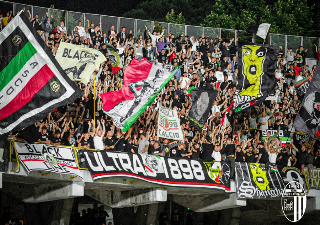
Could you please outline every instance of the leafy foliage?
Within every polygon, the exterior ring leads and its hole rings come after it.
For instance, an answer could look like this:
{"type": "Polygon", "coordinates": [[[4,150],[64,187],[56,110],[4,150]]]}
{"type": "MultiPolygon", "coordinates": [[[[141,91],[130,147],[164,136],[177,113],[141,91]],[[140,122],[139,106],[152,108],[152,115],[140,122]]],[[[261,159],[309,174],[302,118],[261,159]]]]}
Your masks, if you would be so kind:
{"type": "Polygon", "coordinates": [[[161,33],[164,28],[162,25],[156,22],[154,24],[154,29],[152,29],[156,32],[160,32],[161,33]]]}
{"type": "Polygon", "coordinates": [[[171,23],[181,23],[185,24],[206,26],[211,27],[244,30],[252,23],[262,23],[264,22],[272,24],[270,32],[286,34],[309,36],[319,36],[320,24],[314,22],[320,20],[320,4],[309,6],[307,0],[217,0],[212,1],[208,0],[199,1],[183,0],[148,0],[139,4],[134,9],[127,12],[124,16],[162,21],[167,21],[171,23]],[[181,12],[179,15],[174,12],[181,12]]]}
{"type": "Polygon", "coordinates": [[[174,9],[171,9],[171,12],[168,12],[166,16],[166,22],[169,23],[184,24],[185,24],[186,21],[185,20],[184,16],[183,16],[181,11],[177,16],[175,13],[174,9]]]}

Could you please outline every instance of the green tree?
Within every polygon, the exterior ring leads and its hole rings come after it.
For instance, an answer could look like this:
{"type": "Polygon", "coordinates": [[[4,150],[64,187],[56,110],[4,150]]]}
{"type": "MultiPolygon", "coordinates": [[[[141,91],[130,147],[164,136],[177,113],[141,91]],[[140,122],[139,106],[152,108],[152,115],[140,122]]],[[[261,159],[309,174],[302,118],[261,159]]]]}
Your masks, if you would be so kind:
{"type": "Polygon", "coordinates": [[[171,12],[168,12],[165,18],[166,18],[166,22],[169,23],[184,24],[185,24],[186,21],[181,11],[177,16],[175,13],[174,9],[171,9],[171,12]]]}
{"type": "Polygon", "coordinates": [[[152,29],[156,32],[160,32],[161,33],[163,31],[164,27],[160,24],[156,22],[154,24],[154,29],[152,29]]]}
{"type": "Polygon", "coordinates": [[[313,34],[313,28],[314,24],[313,17],[314,19],[313,13],[314,5],[310,7],[307,4],[307,0],[279,0],[273,5],[271,13],[272,17],[271,18],[272,25],[270,31],[276,33],[288,34],[299,35],[305,35],[305,36],[313,34]]]}
{"type": "Polygon", "coordinates": [[[51,5],[49,9],[49,13],[50,17],[52,14],[55,21],[53,25],[53,29],[55,29],[57,25],[60,25],[60,21],[65,21],[65,12],[63,11],[58,10],[54,9],[54,5],[51,5]]]}

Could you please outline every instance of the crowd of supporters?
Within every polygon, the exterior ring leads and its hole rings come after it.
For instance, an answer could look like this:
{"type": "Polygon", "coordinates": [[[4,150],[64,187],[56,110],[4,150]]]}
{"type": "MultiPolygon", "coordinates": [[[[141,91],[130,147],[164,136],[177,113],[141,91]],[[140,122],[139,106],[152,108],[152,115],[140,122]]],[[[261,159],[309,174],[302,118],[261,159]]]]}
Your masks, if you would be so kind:
{"type": "MultiPolygon", "coordinates": [[[[302,169],[307,168],[320,167],[320,146],[318,141],[310,141],[303,145],[295,145],[292,141],[283,145],[280,139],[275,137],[269,132],[266,138],[262,140],[262,130],[270,130],[295,131],[293,124],[303,98],[297,94],[293,83],[315,73],[316,65],[309,67],[306,63],[306,54],[308,50],[302,46],[298,49],[284,49],[280,46],[277,68],[275,72],[277,83],[274,99],[266,101],[239,114],[235,114],[232,109],[226,116],[227,123],[221,124],[221,119],[232,102],[237,86],[238,74],[237,39],[225,39],[203,35],[198,37],[163,32],[158,32],[145,28],[144,35],[134,36],[132,27],[122,27],[118,34],[112,25],[109,30],[101,32],[101,24],[93,24],[88,20],[85,28],[80,20],[71,33],[68,34],[63,20],[56,27],[52,27],[54,19],[47,14],[44,21],[40,21],[38,15],[30,19],[32,24],[51,50],[55,56],[61,41],[99,50],[106,56],[107,61],[101,64],[100,69],[92,74],[89,84],[77,83],[83,92],[83,96],[70,105],[59,108],[33,126],[14,134],[29,141],[50,144],[73,146],[88,149],[97,149],[116,152],[126,152],[130,154],[153,154],[159,156],[221,161],[226,160],[234,167],[234,162],[254,162],[276,164],[281,167],[288,166],[295,166],[302,169]],[[134,57],[144,57],[155,63],[172,64],[181,68],[157,97],[154,103],[144,112],[127,132],[123,132],[114,125],[112,119],[103,113],[100,94],[120,89],[124,71],[134,57]],[[192,87],[201,87],[218,90],[218,94],[212,106],[212,112],[202,130],[198,130],[191,126],[188,116],[192,103],[187,91],[192,87]],[[184,135],[184,141],[175,141],[157,137],[158,108],[161,103],[166,108],[177,109],[184,135]],[[116,48],[123,66],[123,70],[113,74],[109,56],[106,46],[107,42],[116,48]],[[96,84],[96,94],[92,93],[96,84]]],[[[3,26],[12,16],[11,12],[7,14],[8,19],[3,18],[3,26]]],[[[318,57],[320,52],[315,45],[318,57]]]]}

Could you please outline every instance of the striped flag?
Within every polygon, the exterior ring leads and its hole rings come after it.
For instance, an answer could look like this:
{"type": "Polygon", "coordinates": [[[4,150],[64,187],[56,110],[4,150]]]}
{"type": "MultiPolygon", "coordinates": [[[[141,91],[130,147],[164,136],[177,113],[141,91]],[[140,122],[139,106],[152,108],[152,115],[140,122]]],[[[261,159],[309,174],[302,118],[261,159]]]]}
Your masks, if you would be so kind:
{"type": "Polygon", "coordinates": [[[0,34],[0,135],[7,133],[13,130],[17,130],[43,119],[49,112],[60,106],[73,102],[80,94],[80,90],[65,74],[42,39],[32,26],[27,17],[21,11],[3,30],[0,34]]]}
{"type": "Polygon", "coordinates": [[[126,132],[130,127],[145,110],[148,106],[152,104],[157,95],[175,74],[178,69],[171,65],[153,64],[145,59],[140,60],[133,59],[130,65],[128,65],[125,71],[123,82],[123,87],[118,91],[103,93],[101,96],[103,103],[103,108],[107,115],[113,118],[113,121],[116,126],[126,132]]]}

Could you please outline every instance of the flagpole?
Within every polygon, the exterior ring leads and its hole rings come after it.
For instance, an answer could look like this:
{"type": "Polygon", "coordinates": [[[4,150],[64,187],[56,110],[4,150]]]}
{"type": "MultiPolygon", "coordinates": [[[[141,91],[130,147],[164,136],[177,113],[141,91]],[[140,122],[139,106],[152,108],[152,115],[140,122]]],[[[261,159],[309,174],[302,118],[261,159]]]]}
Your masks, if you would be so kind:
{"type": "Polygon", "coordinates": [[[96,126],[95,125],[96,121],[95,116],[96,118],[96,114],[95,99],[96,94],[95,89],[95,72],[94,75],[93,88],[94,90],[93,89],[94,94],[93,99],[94,97],[93,101],[94,105],[93,103],[94,111],[94,119],[93,117],[94,120],[94,124],[93,122],[94,129],[96,126]]]}

